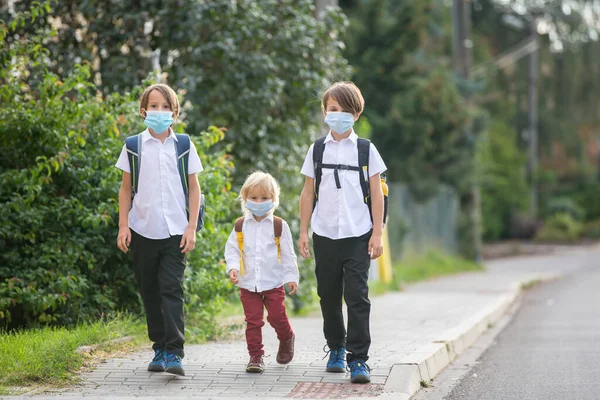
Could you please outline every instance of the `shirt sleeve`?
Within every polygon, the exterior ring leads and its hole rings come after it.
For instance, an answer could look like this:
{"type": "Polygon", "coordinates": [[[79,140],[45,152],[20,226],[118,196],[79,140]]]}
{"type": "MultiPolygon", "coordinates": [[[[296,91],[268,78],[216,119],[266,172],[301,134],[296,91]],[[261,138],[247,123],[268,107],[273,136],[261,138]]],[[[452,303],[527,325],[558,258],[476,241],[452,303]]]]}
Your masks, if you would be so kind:
{"type": "Polygon", "coordinates": [[[131,173],[129,162],[127,155],[126,145],[123,145],[123,147],[117,162],[115,166],[125,172],[130,173],[131,173]]]}
{"type": "Polygon", "coordinates": [[[237,235],[234,228],[233,229],[226,243],[225,250],[226,271],[227,275],[232,269],[240,270],[240,262],[241,254],[237,240],[237,235]]]}
{"type": "Polygon", "coordinates": [[[203,167],[201,163],[200,159],[193,141],[190,140],[190,151],[188,163],[188,174],[195,174],[200,172],[203,171],[203,167]]]}
{"type": "Polygon", "coordinates": [[[313,160],[313,156],[312,158],[314,144],[310,146],[301,170],[301,174],[314,179],[315,177],[314,165],[313,160]]]}
{"type": "Polygon", "coordinates": [[[294,245],[290,229],[286,221],[283,221],[282,237],[280,245],[281,247],[281,260],[284,273],[283,278],[285,283],[293,282],[298,283],[299,281],[299,272],[297,264],[297,258],[294,251],[294,245]]]}
{"type": "Polygon", "coordinates": [[[384,162],[375,146],[371,142],[370,146],[369,165],[369,178],[377,174],[381,174],[387,170],[387,168],[384,162]]]}

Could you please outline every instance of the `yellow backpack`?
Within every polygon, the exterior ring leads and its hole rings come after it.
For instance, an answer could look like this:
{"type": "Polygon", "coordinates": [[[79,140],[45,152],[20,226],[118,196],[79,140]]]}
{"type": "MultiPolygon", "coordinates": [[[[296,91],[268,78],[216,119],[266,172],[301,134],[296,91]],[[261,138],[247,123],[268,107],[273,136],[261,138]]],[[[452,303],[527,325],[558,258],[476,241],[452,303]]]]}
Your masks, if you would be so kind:
{"type": "MultiPolygon", "coordinates": [[[[239,217],[235,222],[234,226],[241,255],[240,260],[240,274],[244,276],[244,264],[243,260],[244,248],[244,241],[242,229],[245,217],[239,217]]],[[[273,223],[275,240],[277,248],[278,259],[281,264],[281,252],[280,239],[282,234],[282,230],[283,220],[279,217],[273,216],[273,223]]]]}

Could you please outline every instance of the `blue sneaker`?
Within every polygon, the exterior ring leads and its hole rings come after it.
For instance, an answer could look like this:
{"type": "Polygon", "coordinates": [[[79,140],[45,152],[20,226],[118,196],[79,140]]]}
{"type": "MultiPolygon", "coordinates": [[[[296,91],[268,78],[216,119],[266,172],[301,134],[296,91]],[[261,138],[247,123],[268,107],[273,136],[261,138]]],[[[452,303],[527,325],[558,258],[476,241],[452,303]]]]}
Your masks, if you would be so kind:
{"type": "Polygon", "coordinates": [[[171,373],[176,375],[185,376],[184,370],[182,366],[182,357],[176,354],[170,353],[166,355],[166,372],[171,373]]]}
{"type": "Polygon", "coordinates": [[[351,374],[351,383],[371,383],[370,374],[370,369],[368,365],[362,360],[358,359],[359,360],[354,360],[349,363],[349,367],[351,374]]]}
{"type": "Polygon", "coordinates": [[[148,366],[147,370],[153,372],[164,372],[166,368],[166,359],[164,350],[160,349],[156,349],[155,351],[155,355],[153,359],[148,365],[148,366]]]}
{"type": "Polygon", "coordinates": [[[347,350],[343,347],[337,349],[329,349],[326,353],[326,358],[328,353],[329,359],[327,363],[326,370],[328,372],[340,372],[342,373],[346,371],[345,354],[347,350]]]}

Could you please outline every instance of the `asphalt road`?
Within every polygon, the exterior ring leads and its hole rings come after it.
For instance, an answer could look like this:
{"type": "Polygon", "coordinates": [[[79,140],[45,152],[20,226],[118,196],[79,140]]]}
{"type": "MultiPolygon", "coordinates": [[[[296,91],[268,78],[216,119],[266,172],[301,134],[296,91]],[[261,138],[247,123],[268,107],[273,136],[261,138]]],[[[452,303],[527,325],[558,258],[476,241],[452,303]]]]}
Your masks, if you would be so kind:
{"type": "Polygon", "coordinates": [[[444,399],[453,400],[463,399],[484,400],[527,400],[531,399],[550,400],[555,399],[600,400],[600,260],[588,260],[585,265],[560,279],[534,287],[525,294],[521,307],[507,327],[497,336],[495,341],[483,354],[473,368],[467,371],[444,399]]]}

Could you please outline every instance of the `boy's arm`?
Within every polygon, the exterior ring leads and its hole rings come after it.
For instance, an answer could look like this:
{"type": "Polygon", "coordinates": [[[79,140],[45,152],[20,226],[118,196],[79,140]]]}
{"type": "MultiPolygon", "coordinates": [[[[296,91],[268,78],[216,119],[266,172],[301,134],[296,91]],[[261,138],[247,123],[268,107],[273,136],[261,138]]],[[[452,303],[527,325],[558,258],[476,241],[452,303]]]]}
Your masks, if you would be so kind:
{"type": "Polygon", "coordinates": [[[308,230],[311,216],[313,211],[314,195],[314,179],[306,176],[305,183],[300,198],[300,239],[298,243],[298,247],[300,255],[307,259],[310,255],[308,247],[308,230]]]}
{"type": "Polygon", "coordinates": [[[373,235],[382,235],[383,227],[384,196],[381,187],[381,179],[380,174],[376,174],[369,178],[370,189],[372,206],[373,224],[373,235]]]}
{"type": "Polygon", "coordinates": [[[117,244],[120,250],[127,253],[131,239],[131,233],[129,227],[128,220],[129,212],[131,207],[132,181],[131,174],[123,171],[123,177],[119,192],[119,231],[117,240],[117,244]]]}
{"type": "Polygon", "coordinates": [[[237,234],[234,229],[231,233],[226,243],[225,250],[226,273],[227,273],[230,279],[233,284],[238,284],[240,278],[239,274],[240,270],[240,260],[242,259],[242,255],[237,241],[237,234]]]}
{"type": "Polygon", "coordinates": [[[130,212],[132,197],[131,199],[132,191],[132,182],[131,173],[123,172],[122,180],[119,192],[119,228],[129,228],[128,222],[129,210],[130,212]]]}
{"type": "Polygon", "coordinates": [[[383,252],[382,238],[384,201],[382,189],[381,190],[380,174],[372,175],[369,180],[371,200],[371,206],[373,221],[373,231],[368,247],[371,255],[371,259],[374,259],[380,256],[383,252]]]}
{"type": "Polygon", "coordinates": [[[308,230],[311,216],[313,211],[314,195],[314,179],[307,176],[305,182],[300,198],[300,234],[308,234],[308,230]]]}
{"type": "Polygon", "coordinates": [[[226,266],[226,271],[228,275],[231,270],[240,270],[240,260],[242,256],[239,247],[237,240],[237,234],[234,229],[230,234],[227,240],[225,247],[225,251],[224,255],[226,266]]]}
{"type": "Polygon", "coordinates": [[[199,215],[200,205],[201,189],[198,181],[197,174],[189,174],[188,180],[189,184],[189,216],[188,229],[193,229],[195,233],[197,228],[197,224],[199,215]]]}
{"type": "Polygon", "coordinates": [[[190,147],[188,163],[188,188],[189,214],[188,229],[194,232],[194,237],[196,236],[196,232],[200,207],[201,190],[198,182],[197,173],[204,171],[194,143],[190,137],[190,147]]]}
{"type": "Polygon", "coordinates": [[[194,250],[196,242],[196,233],[200,204],[200,197],[201,193],[196,173],[193,173],[188,175],[188,183],[189,187],[188,191],[189,201],[189,218],[188,225],[181,239],[180,246],[182,253],[187,253],[194,250]]]}

